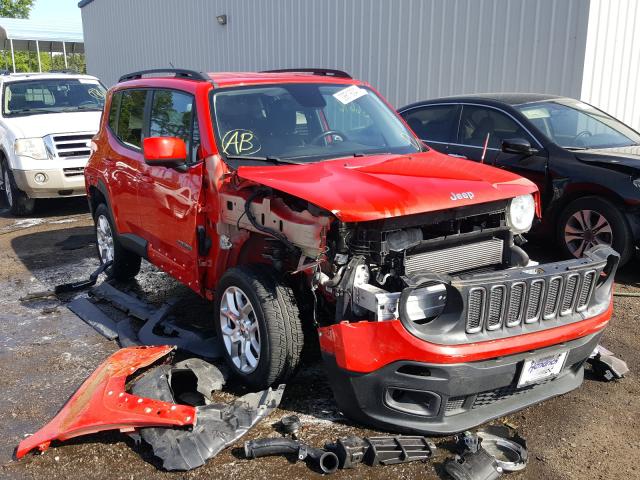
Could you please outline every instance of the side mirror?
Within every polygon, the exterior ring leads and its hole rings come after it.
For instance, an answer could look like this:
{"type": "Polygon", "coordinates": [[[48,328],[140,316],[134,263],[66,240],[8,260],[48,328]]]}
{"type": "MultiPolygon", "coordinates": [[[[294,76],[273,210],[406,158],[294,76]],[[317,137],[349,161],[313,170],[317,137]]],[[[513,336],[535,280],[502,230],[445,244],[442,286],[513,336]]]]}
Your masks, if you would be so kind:
{"type": "Polygon", "coordinates": [[[143,139],[143,153],[145,162],[150,165],[155,166],[162,166],[176,168],[185,166],[187,157],[186,144],[182,139],[174,137],[151,137],[143,139]]]}
{"type": "Polygon", "coordinates": [[[511,154],[530,155],[537,153],[538,150],[534,149],[531,145],[530,142],[525,139],[519,138],[515,138],[511,139],[506,139],[502,141],[501,148],[502,152],[511,154]]]}

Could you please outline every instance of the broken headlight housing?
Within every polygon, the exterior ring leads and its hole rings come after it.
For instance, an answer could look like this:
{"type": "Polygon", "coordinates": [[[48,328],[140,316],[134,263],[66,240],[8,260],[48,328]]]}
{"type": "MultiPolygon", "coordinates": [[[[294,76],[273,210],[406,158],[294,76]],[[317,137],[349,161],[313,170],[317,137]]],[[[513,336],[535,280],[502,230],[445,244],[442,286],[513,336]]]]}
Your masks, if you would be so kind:
{"type": "Polygon", "coordinates": [[[514,233],[522,233],[526,232],[531,228],[535,213],[535,201],[533,195],[529,194],[513,198],[510,202],[507,209],[506,218],[507,224],[514,233]]]}
{"type": "Polygon", "coordinates": [[[18,156],[24,156],[39,160],[46,160],[48,156],[44,142],[42,138],[23,138],[21,139],[16,139],[14,145],[15,154],[18,156]]]}

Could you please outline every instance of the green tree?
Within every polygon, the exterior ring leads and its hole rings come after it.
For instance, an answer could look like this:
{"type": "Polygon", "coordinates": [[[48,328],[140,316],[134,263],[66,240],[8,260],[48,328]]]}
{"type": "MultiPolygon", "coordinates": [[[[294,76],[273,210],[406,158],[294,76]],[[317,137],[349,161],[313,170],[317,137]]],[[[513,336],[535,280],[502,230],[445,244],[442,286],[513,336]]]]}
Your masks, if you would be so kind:
{"type": "Polygon", "coordinates": [[[24,19],[28,18],[31,10],[34,4],[35,0],[0,0],[0,17],[9,18],[20,18],[24,19]]]}

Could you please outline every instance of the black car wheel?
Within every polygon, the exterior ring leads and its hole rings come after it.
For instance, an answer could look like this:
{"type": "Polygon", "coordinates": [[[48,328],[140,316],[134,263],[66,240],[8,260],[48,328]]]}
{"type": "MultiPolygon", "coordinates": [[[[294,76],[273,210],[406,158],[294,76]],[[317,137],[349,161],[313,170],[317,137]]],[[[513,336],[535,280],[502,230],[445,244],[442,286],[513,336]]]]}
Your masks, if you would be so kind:
{"type": "Polygon", "coordinates": [[[283,283],[273,269],[263,265],[247,265],[229,269],[221,278],[216,289],[216,317],[214,322],[217,334],[223,345],[223,351],[225,359],[235,374],[254,389],[260,390],[272,385],[284,382],[293,375],[299,364],[304,341],[299,312],[292,289],[283,283]]]}
{"type": "Polygon", "coordinates": [[[115,234],[116,231],[113,224],[109,210],[105,204],[100,204],[96,209],[94,218],[97,249],[101,264],[111,261],[112,265],[108,268],[108,273],[114,278],[121,281],[125,281],[134,278],[138,273],[141,267],[141,257],[123,247],[115,234]]]}
{"type": "Polygon", "coordinates": [[[620,265],[624,264],[631,258],[633,251],[633,239],[631,231],[625,216],[613,203],[600,197],[593,196],[578,199],[572,202],[565,208],[560,216],[557,233],[560,246],[568,257],[581,258],[587,250],[597,245],[609,245],[621,255],[620,265]]]}
{"type": "Polygon", "coordinates": [[[13,175],[5,159],[1,159],[0,162],[0,174],[2,189],[4,192],[5,201],[10,210],[11,214],[18,216],[30,215],[34,211],[35,205],[35,199],[29,198],[27,194],[18,188],[13,177],[13,175]]]}

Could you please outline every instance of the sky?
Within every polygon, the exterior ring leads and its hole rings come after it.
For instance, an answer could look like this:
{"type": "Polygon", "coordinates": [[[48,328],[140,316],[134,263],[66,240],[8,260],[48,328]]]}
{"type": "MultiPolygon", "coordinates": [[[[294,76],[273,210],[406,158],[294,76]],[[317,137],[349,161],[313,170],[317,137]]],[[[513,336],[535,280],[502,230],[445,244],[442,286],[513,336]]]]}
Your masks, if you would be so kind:
{"type": "Polygon", "coordinates": [[[30,16],[31,19],[43,22],[54,20],[81,24],[81,17],[80,10],[77,6],[79,0],[36,0],[30,16]]]}

